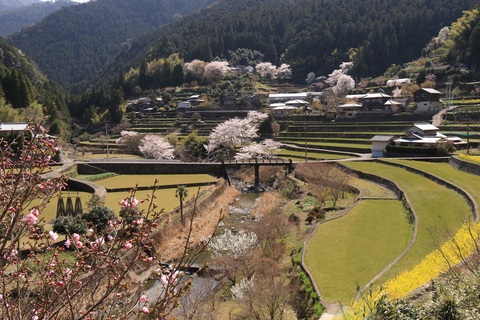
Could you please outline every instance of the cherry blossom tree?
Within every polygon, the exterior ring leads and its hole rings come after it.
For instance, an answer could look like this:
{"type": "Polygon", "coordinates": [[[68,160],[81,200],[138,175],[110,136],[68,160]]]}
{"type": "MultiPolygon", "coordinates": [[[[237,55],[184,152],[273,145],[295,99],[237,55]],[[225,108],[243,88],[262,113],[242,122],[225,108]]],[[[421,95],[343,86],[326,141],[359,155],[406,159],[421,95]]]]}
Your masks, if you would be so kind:
{"type": "Polygon", "coordinates": [[[223,156],[230,158],[235,152],[236,148],[240,148],[251,143],[252,139],[258,136],[257,132],[261,123],[269,116],[260,112],[253,111],[248,113],[247,118],[242,119],[238,118],[230,119],[216,126],[209,135],[209,142],[206,148],[209,155],[219,150],[223,151],[223,156]]]}
{"type": "Polygon", "coordinates": [[[205,69],[206,63],[203,61],[196,59],[195,59],[190,62],[186,63],[185,62],[185,67],[188,73],[195,79],[199,80],[203,78],[203,76],[205,69]]]}
{"type": "Polygon", "coordinates": [[[355,87],[355,82],[351,76],[347,75],[348,71],[352,68],[354,62],[344,62],[340,64],[339,69],[334,70],[329,76],[329,77],[326,81],[332,88],[333,92],[338,96],[339,95],[344,94],[355,87]]]}
{"type": "Polygon", "coordinates": [[[228,62],[224,61],[214,61],[209,63],[205,66],[204,75],[205,79],[209,82],[215,82],[220,80],[224,78],[228,71],[228,62]]]}
{"type": "MultiPolygon", "coordinates": [[[[45,135],[33,134],[28,129],[11,143],[0,139],[0,186],[2,193],[0,200],[0,283],[0,319],[133,319],[148,314],[155,318],[167,318],[177,304],[179,298],[189,287],[183,285],[182,274],[175,270],[169,271],[162,269],[160,264],[161,252],[156,252],[154,247],[158,244],[160,219],[163,214],[156,203],[154,192],[144,200],[137,200],[134,191],[120,202],[122,209],[130,212],[131,220],[115,216],[107,224],[100,234],[92,228],[85,236],[65,229],[66,242],[59,242],[58,233],[43,227],[46,206],[66,185],[63,177],[44,178],[44,174],[51,170],[52,158],[58,151],[54,141],[45,135]],[[144,271],[148,277],[150,269],[158,269],[158,281],[163,286],[158,296],[149,298],[143,280],[136,280],[144,271]]],[[[183,253],[180,253],[178,267],[187,263],[185,257],[198,255],[190,245],[191,238],[187,236],[183,253]]]]}
{"type": "Polygon", "coordinates": [[[292,78],[292,73],[291,66],[287,64],[284,63],[280,65],[276,71],[276,78],[283,80],[288,80],[292,78]]]}
{"type": "Polygon", "coordinates": [[[278,150],[282,145],[282,143],[275,141],[271,139],[267,139],[259,143],[253,143],[249,145],[242,147],[240,151],[235,155],[235,160],[240,160],[261,159],[273,159],[277,157],[278,150]]]}
{"type": "Polygon", "coordinates": [[[169,144],[167,140],[160,136],[151,134],[145,136],[141,141],[139,147],[140,152],[147,158],[155,159],[159,159],[170,160],[174,159],[174,149],[171,144],[169,144]]]}
{"type": "Polygon", "coordinates": [[[338,96],[340,95],[344,95],[350,90],[354,88],[355,88],[355,83],[354,79],[350,76],[345,74],[341,74],[338,78],[335,86],[332,87],[332,91],[338,96]]]}
{"type": "Polygon", "coordinates": [[[123,130],[120,134],[122,135],[116,140],[116,144],[120,147],[120,149],[124,150],[127,152],[135,154],[139,152],[139,148],[140,142],[144,136],[144,135],[137,133],[139,132],[123,130]]]}
{"type": "Polygon", "coordinates": [[[257,64],[255,68],[256,72],[263,78],[270,79],[275,79],[276,75],[276,66],[269,62],[264,62],[257,64]]]}
{"type": "Polygon", "coordinates": [[[227,273],[229,279],[234,283],[235,283],[238,271],[245,277],[251,277],[253,274],[253,265],[251,262],[254,256],[255,250],[258,245],[258,237],[254,232],[250,232],[243,229],[235,232],[227,228],[223,233],[215,237],[210,243],[208,247],[214,260],[213,264],[217,265],[227,273]]]}

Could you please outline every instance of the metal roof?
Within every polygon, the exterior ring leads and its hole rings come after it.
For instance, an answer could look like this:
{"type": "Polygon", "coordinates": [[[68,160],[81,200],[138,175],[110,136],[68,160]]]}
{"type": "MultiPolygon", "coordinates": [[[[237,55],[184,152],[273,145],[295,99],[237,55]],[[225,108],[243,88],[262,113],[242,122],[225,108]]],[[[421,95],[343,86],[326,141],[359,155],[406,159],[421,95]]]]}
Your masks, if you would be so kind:
{"type": "Polygon", "coordinates": [[[26,123],[0,123],[0,131],[21,131],[25,130],[28,126],[28,124],[26,123]]]}
{"type": "Polygon", "coordinates": [[[386,135],[376,135],[370,139],[370,141],[375,142],[388,142],[395,138],[394,136],[386,135]]]}

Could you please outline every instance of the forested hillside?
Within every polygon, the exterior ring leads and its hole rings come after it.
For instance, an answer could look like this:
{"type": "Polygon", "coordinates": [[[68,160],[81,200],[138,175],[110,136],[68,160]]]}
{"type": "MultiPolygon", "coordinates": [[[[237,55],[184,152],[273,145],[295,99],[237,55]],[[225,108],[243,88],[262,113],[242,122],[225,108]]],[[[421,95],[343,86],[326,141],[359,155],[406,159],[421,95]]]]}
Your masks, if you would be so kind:
{"type": "Polygon", "coordinates": [[[27,6],[31,4],[41,2],[38,0],[0,0],[0,11],[9,10],[16,8],[18,8],[23,6],[27,6]]]}
{"type": "Polygon", "coordinates": [[[56,11],[65,6],[69,6],[77,3],[67,0],[58,0],[54,2],[47,2],[35,3],[31,5],[0,12],[0,36],[6,37],[16,32],[20,31],[23,27],[31,25],[41,20],[49,14],[56,11]]]}
{"type": "Polygon", "coordinates": [[[49,78],[70,89],[95,73],[113,58],[123,46],[128,46],[132,39],[141,35],[163,24],[169,23],[200,8],[214,1],[212,0],[98,0],[62,9],[50,15],[39,23],[9,38],[15,45],[32,58],[49,78]]]}
{"type": "Polygon", "coordinates": [[[38,71],[33,63],[22,55],[16,48],[10,45],[0,37],[0,122],[29,121],[40,123],[49,129],[51,133],[57,135],[61,133],[64,139],[68,139],[70,134],[70,115],[67,106],[66,97],[62,89],[57,85],[48,80],[42,73],[38,71]],[[45,122],[45,116],[49,117],[45,122]]]}
{"type": "Polygon", "coordinates": [[[274,63],[285,62],[292,66],[294,79],[301,81],[310,72],[320,75],[329,73],[338,66],[341,61],[353,60],[355,65],[353,73],[361,77],[380,75],[392,64],[400,64],[418,57],[426,43],[443,27],[449,25],[461,15],[463,10],[470,9],[478,1],[468,0],[381,1],[377,0],[354,1],[346,0],[225,0],[210,9],[194,15],[191,19],[178,22],[134,43],[134,49],[143,48],[144,52],[134,51],[126,52],[117,59],[117,68],[135,57],[138,65],[143,58],[150,60],[160,56],[167,56],[172,53],[180,52],[185,60],[199,59],[209,61],[215,57],[227,57],[229,49],[233,51],[238,48],[248,48],[260,51],[265,55],[265,60],[274,63]]]}

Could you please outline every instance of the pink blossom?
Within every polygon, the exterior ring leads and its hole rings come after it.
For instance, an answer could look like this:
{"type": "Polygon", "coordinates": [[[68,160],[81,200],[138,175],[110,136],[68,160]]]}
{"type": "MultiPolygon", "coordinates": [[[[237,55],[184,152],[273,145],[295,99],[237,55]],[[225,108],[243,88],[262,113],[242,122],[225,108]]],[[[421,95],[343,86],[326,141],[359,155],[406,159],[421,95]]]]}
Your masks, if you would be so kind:
{"type": "Polygon", "coordinates": [[[124,200],[120,201],[120,205],[123,207],[127,207],[128,205],[128,200],[126,199],[122,199],[124,200]]]}
{"type": "Polygon", "coordinates": [[[52,241],[56,241],[58,237],[58,234],[57,233],[53,231],[49,231],[49,235],[52,241]]]}
{"type": "Polygon", "coordinates": [[[72,270],[70,268],[66,268],[65,272],[65,276],[68,277],[72,274],[72,270]]]}
{"type": "Polygon", "coordinates": [[[149,310],[147,306],[146,306],[142,308],[142,312],[145,314],[149,314],[149,310]]]}
{"type": "Polygon", "coordinates": [[[167,286],[168,284],[167,276],[164,274],[163,274],[160,279],[161,282],[163,286],[167,286]]]}
{"type": "Polygon", "coordinates": [[[146,262],[151,263],[153,261],[153,257],[148,257],[147,259],[146,257],[146,262]]]}
{"type": "Polygon", "coordinates": [[[41,213],[40,212],[37,208],[33,208],[30,212],[32,214],[36,217],[39,217],[37,216],[41,213]]]}
{"type": "Polygon", "coordinates": [[[114,236],[110,235],[108,235],[107,238],[110,242],[111,241],[114,239],[114,236]]]}
{"type": "Polygon", "coordinates": [[[140,298],[140,302],[144,303],[147,302],[148,302],[148,297],[145,295],[141,295],[140,298]]]}
{"type": "Polygon", "coordinates": [[[27,213],[29,214],[25,215],[24,219],[28,225],[33,225],[35,224],[37,220],[37,216],[36,216],[32,213],[27,213]]]}
{"type": "Polygon", "coordinates": [[[138,200],[134,197],[130,197],[132,198],[126,198],[121,201],[120,200],[120,205],[125,208],[128,207],[133,209],[134,208],[139,204],[139,200],[138,200]]]}
{"type": "Polygon", "coordinates": [[[134,197],[130,199],[130,206],[131,208],[135,208],[139,203],[139,201],[134,197]]]}
{"type": "Polygon", "coordinates": [[[105,242],[104,238],[102,237],[92,242],[91,243],[92,248],[96,250],[98,250],[105,242]]]}
{"type": "Polygon", "coordinates": [[[129,242],[126,242],[124,246],[127,250],[128,249],[132,248],[133,245],[129,242]]]}
{"type": "Polygon", "coordinates": [[[76,233],[74,233],[73,235],[73,239],[76,243],[77,242],[80,240],[80,235],[79,235],[76,233]]]}
{"type": "Polygon", "coordinates": [[[70,248],[71,244],[70,238],[69,240],[68,238],[65,242],[65,246],[66,248],[70,248]]]}
{"type": "Polygon", "coordinates": [[[83,243],[80,241],[76,241],[78,242],[75,242],[76,247],[80,249],[83,248],[83,243]]]}

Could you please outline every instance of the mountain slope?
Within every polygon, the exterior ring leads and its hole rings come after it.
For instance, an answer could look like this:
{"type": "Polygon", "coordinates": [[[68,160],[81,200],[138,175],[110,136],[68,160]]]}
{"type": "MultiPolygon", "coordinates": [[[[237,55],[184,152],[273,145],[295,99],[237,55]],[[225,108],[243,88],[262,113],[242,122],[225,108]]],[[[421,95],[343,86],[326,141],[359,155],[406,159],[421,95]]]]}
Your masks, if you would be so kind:
{"type": "Polygon", "coordinates": [[[40,21],[47,15],[60,9],[65,6],[69,6],[77,3],[67,0],[58,0],[54,2],[48,2],[36,3],[11,10],[0,12],[0,36],[6,37],[16,32],[20,31],[23,27],[31,25],[40,21]]]}
{"type": "Polygon", "coordinates": [[[361,1],[339,0],[224,0],[207,10],[194,15],[189,19],[158,30],[154,33],[133,43],[132,50],[123,52],[121,56],[117,57],[116,66],[111,66],[105,74],[118,69],[124,64],[124,71],[128,66],[128,61],[135,61],[137,67],[143,59],[150,60],[160,56],[167,56],[172,53],[180,52],[186,61],[200,59],[208,61],[217,56],[228,58],[228,51],[240,48],[248,48],[260,51],[265,55],[265,60],[277,64],[284,62],[291,65],[297,81],[302,81],[310,71],[319,75],[326,74],[337,68],[341,61],[354,60],[356,67],[354,71],[357,76],[372,76],[380,74],[391,64],[399,64],[416,58],[429,40],[444,26],[449,25],[462,14],[463,10],[469,9],[479,1],[467,0],[402,0],[367,0],[361,1]]]}
{"type": "Polygon", "coordinates": [[[19,7],[31,5],[31,4],[41,2],[38,0],[0,0],[0,11],[10,10],[12,9],[19,8],[19,7]]]}
{"type": "Polygon", "coordinates": [[[62,9],[50,15],[41,22],[10,37],[9,40],[24,52],[33,58],[45,74],[53,80],[70,89],[99,70],[115,56],[121,48],[134,38],[152,30],[156,27],[169,23],[200,8],[209,4],[215,0],[98,0],[62,9]]]}

